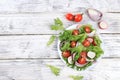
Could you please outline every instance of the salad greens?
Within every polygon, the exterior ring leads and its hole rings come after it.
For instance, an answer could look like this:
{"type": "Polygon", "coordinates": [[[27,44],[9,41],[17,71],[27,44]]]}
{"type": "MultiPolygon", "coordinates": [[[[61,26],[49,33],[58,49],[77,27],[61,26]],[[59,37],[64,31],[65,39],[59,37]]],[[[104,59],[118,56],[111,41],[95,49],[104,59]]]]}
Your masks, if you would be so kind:
{"type": "Polygon", "coordinates": [[[55,18],[57,19],[54,19],[54,23],[55,24],[51,25],[51,30],[64,30],[63,23],[59,18],[55,18]]]}
{"type": "Polygon", "coordinates": [[[74,80],[82,80],[83,78],[83,76],[77,76],[79,75],[76,76],[72,75],[68,76],[74,80]]]}
{"type": "Polygon", "coordinates": [[[52,35],[47,43],[47,46],[51,45],[54,41],[56,37],[57,36],[52,35]]]}
{"type": "MultiPolygon", "coordinates": [[[[87,31],[89,27],[90,32],[95,31],[95,29],[93,29],[92,25],[88,24],[85,25],[83,25],[77,30],[79,30],[79,34],[75,35],[74,36],[73,31],[76,29],[70,30],[64,30],[64,31],[60,33],[59,38],[62,44],[63,41],[65,43],[61,45],[63,46],[60,46],[60,49],[63,53],[64,51],[64,55],[62,52],[62,56],[65,61],[67,65],[73,68],[76,68],[78,70],[84,70],[88,67],[92,65],[94,61],[98,59],[104,52],[101,47],[101,44],[102,42],[99,37],[96,33],[91,37],[89,37],[88,33],[87,33],[85,28],[86,28],[87,25],[87,31]],[[71,63],[73,64],[69,63],[68,59],[69,60],[67,56],[71,53],[65,52],[67,49],[67,51],[69,50],[71,52],[72,60],[73,63],[71,63]],[[91,58],[92,57],[90,57],[86,54],[90,51],[95,54],[95,56],[92,60],[91,58]],[[76,62],[80,64],[81,66],[76,65],[76,62]],[[76,45],[75,47],[71,47],[71,45],[76,45]],[[83,51],[87,52],[82,54],[83,51]],[[73,41],[74,41],[74,43],[70,43],[73,41]],[[74,56],[72,55],[75,54],[74,56]]],[[[90,56],[94,56],[93,54],[90,54],[90,56]]]]}
{"type": "Polygon", "coordinates": [[[58,76],[60,72],[60,68],[55,67],[55,66],[50,65],[46,65],[51,69],[51,71],[54,75],[58,76]]]}

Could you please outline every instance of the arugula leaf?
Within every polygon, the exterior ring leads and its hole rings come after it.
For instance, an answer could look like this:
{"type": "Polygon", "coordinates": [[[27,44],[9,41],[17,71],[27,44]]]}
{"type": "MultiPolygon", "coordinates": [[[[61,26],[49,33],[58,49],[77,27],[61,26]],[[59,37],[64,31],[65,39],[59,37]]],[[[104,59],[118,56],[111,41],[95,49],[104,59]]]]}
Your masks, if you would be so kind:
{"type": "Polygon", "coordinates": [[[68,76],[74,80],[82,80],[83,78],[83,76],[77,76],[79,75],[76,76],[72,75],[68,76]]]}
{"type": "Polygon", "coordinates": [[[98,45],[99,47],[102,42],[99,37],[100,36],[95,35],[97,36],[94,36],[94,40],[97,45],[98,45]]]}
{"type": "Polygon", "coordinates": [[[47,43],[47,46],[51,45],[54,41],[56,37],[57,36],[52,35],[47,43]]]}
{"type": "Polygon", "coordinates": [[[63,24],[61,20],[59,18],[55,18],[57,19],[54,19],[54,23],[55,24],[51,25],[51,30],[64,30],[63,24]]]}
{"type": "Polygon", "coordinates": [[[66,42],[61,48],[61,51],[69,50],[70,44],[70,42],[66,42]]]}
{"type": "Polygon", "coordinates": [[[55,66],[50,65],[46,65],[51,69],[51,71],[54,75],[58,76],[60,72],[60,68],[55,67],[55,66]]]}

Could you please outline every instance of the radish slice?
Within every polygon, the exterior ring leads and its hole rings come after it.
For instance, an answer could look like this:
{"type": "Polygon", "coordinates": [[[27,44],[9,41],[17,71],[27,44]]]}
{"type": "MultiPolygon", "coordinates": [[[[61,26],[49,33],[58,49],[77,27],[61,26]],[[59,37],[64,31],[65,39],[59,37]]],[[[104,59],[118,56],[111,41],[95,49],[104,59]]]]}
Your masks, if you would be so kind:
{"type": "Polygon", "coordinates": [[[90,37],[93,37],[95,35],[96,31],[94,29],[92,32],[87,34],[89,38],[90,37]]]}
{"type": "Polygon", "coordinates": [[[89,51],[87,54],[88,57],[92,59],[97,55],[93,52],[89,51]]]}
{"type": "Polygon", "coordinates": [[[87,63],[80,65],[82,64],[79,64],[76,60],[75,64],[76,66],[81,67],[82,67],[87,64],[87,63]]]}
{"type": "Polygon", "coordinates": [[[99,28],[102,29],[106,29],[108,26],[106,22],[102,21],[98,23],[99,28]]]}
{"type": "Polygon", "coordinates": [[[93,42],[93,38],[89,37],[87,39],[91,44],[93,42]]]}
{"type": "Polygon", "coordinates": [[[90,19],[94,21],[98,21],[101,20],[102,16],[102,13],[99,11],[95,9],[87,9],[87,13],[90,19]]]}
{"type": "Polygon", "coordinates": [[[68,63],[72,64],[73,62],[72,56],[68,57],[68,63]]]}
{"type": "Polygon", "coordinates": [[[72,57],[73,59],[74,60],[76,53],[73,53],[72,57]]]}

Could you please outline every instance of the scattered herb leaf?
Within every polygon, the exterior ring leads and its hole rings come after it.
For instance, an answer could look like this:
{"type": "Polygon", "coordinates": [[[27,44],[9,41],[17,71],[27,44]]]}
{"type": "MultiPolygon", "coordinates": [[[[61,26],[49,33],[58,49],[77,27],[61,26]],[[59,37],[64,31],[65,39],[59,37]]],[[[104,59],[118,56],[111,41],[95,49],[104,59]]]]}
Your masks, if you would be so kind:
{"type": "Polygon", "coordinates": [[[47,46],[51,45],[54,41],[56,37],[57,36],[52,35],[47,43],[47,46]]]}
{"type": "Polygon", "coordinates": [[[78,76],[70,75],[69,77],[73,79],[74,80],[82,80],[83,78],[83,76],[78,76]]]}

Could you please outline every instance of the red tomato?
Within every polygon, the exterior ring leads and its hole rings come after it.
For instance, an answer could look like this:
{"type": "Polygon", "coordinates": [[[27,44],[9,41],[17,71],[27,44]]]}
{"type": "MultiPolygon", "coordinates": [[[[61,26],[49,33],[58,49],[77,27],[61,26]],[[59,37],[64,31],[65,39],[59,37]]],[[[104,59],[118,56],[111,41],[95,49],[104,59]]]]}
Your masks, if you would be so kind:
{"type": "Polygon", "coordinates": [[[74,18],[75,23],[76,22],[80,22],[82,19],[82,14],[76,14],[74,18]]]}
{"type": "Polygon", "coordinates": [[[80,53],[81,57],[86,58],[87,54],[87,52],[85,51],[83,51],[80,53]]]}
{"type": "Polygon", "coordinates": [[[85,26],[84,29],[86,33],[90,33],[91,31],[90,27],[89,26],[85,26]]]}
{"type": "Polygon", "coordinates": [[[79,64],[85,64],[87,62],[85,58],[80,58],[77,60],[79,64]]]}
{"type": "Polygon", "coordinates": [[[90,46],[90,41],[86,40],[85,40],[81,43],[86,47],[90,46]]]}
{"type": "Polygon", "coordinates": [[[67,13],[69,14],[66,14],[66,19],[70,21],[73,21],[74,19],[74,15],[70,14],[72,13],[67,13]]]}
{"type": "Polygon", "coordinates": [[[93,44],[94,46],[98,46],[97,45],[93,39],[92,45],[93,44]]]}
{"type": "Polygon", "coordinates": [[[72,34],[75,35],[79,35],[79,31],[80,30],[76,29],[74,30],[73,30],[72,34]]]}
{"type": "Polygon", "coordinates": [[[71,40],[70,45],[72,48],[76,46],[77,42],[76,41],[72,41],[71,40]]]}
{"type": "Polygon", "coordinates": [[[71,56],[71,54],[69,50],[62,52],[62,56],[65,58],[69,58],[67,57],[71,56]]]}

